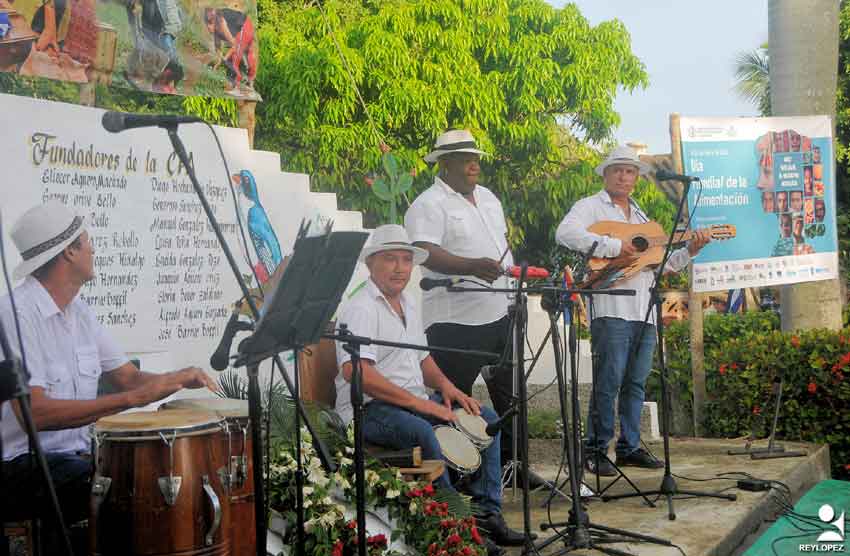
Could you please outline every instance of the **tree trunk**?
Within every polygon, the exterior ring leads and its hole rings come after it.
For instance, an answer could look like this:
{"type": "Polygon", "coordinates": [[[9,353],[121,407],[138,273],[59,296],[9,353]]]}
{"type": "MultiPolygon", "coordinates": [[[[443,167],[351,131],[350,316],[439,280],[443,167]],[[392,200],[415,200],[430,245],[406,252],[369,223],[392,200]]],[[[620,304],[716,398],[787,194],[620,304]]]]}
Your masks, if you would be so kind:
{"type": "MultiPolygon", "coordinates": [[[[773,116],[828,115],[835,119],[839,37],[839,0],[770,0],[768,6],[769,33],[770,85],[772,112],[773,116]]],[[[824,328],[839,329],[842,324],[841,310],[843,302],[839,280],[828,280],[782,287],[782,330],[789,331],[801,329],[824,328]]]]}

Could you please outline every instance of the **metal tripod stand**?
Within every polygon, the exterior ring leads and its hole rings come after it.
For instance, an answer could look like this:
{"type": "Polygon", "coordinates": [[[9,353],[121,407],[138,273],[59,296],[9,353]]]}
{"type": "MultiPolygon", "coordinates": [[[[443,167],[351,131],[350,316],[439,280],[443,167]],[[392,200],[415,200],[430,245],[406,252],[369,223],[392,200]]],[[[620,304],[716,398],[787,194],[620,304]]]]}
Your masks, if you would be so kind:
{"type": "MultiPolygon", "coordinates": [[[[566,532],[559,532],[536,546],[537,551],[544,548],[562,538],[565,546],[554,555],[559,556],[579,549],[593,549],[615,556],[629,556],[630,553],[605,545],[622,542],[646,542],[666,546],[673,546],[668,540],[592,523],[581,502],[580,489],[582,474],[582,468],[579,456],[581,441],[581,426],[578,387],[578,363],[575,356],[577,343],[572,302],[567,300],[564,311],[569,311],[571,323],[568,335],[568,342],[570,350],[570,388],[571,416],[567,415],[565,405],[560,405],[565,426],[565,445],[572,504],[567,521],[540,525],[542,530],[566,528],[566,532]]],[[[560,345],[553,341],[556,370],[561,388],[565,371],[560,345]]]]}

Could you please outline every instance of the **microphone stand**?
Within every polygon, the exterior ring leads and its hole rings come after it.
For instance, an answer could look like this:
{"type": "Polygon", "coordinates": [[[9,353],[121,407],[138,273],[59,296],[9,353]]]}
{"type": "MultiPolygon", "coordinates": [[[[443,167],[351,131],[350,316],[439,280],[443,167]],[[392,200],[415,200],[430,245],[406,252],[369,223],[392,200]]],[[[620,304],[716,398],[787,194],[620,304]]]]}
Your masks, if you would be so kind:
{"type": "MultiPolygon", "coordinates": [[[[734,494],[714,493],[679,489],[672,475],[669,442],[670,412],[667,379],[667,369],[664,351],[664,326],[662,318],[662,304],[658,290],[659,282],[672,250],[673,240],[675,233],[675,228],[668,237],[663,258],[656,270],[650,292],[650,299],[639,336],[631,349],[625,374],[627,375],[634,363],[638,348],[648,327],[650,316],[655,308],[657,339],[657,355],[660,368],[662,431],[664,458],[664,475],[659,489],[642,492],[636,488],[636,492],[616,495],[602,495],[601,499],[605,501],[640,496],[644,498],[653,495],[666,497],[668,508],[668,519],[672,521],[676,519],[673,503],[674,496],[681,494],[693,497],[711,497],[735,501],[738,497],[734,494]]],[[[678,206],[674,222],[680,221],[689,190],[690,182],[684,179],[684,190],[678,206]]],[[[605,489],[609,488],[621,477],[616,477],[605,489]]],[[[620,476],[625,477],[624,473],[620,470],[620,476]]]]}
{"type": "MultiPolygon", "coordinates": [[[[249,406],[249,415],[251,427],[253,447],[252,451],[255,464],[253,468],[255,513],[256,551],[257,556],[266,556],[267,522],[265,487],[263,476],[264,453],[261,428],[262,410],[259,380],[259,363],[247,365],[249,406]]],[[[184,145],[177,132],[177,122],[161,126],[165,128],[175,152],[186,170],[190,180],[242,293],[250,309],[255,321],[259,319],[260,313],[226,241],[215,216],[197,177],[184,145]]],[[[303,463],[300,456],[300,428],[302,420],[308,429],[316,452],[324,468],[330,472],[335,471],[337,467],[308,417],[301,402],[298,389],[290,379],[278,354],[274,354],[274,360],[277,365],[296,408],[295,415],[297,465],[296,478],[298,493],[297,497],[300,501],[303,479],[303,463]]],[[[299,541],[295,551],[296,555],[302,555],[304,550],[303,535],[304,526],[303,501],[297,511],[298,521],[297,525],[299,541]]],[[[295,375],[297,378],[297,362],[295,375]]]]}
{"type": "Polygon", "coordinates": [[[359,556],[367,556],[365,470],[365,455],[363,423],[365,406],[360,351],[362,345],[377,345],[422,351],[438,351],[462,353],[487,357],[498,358],[498,354],[480,351],[438,347],[377,340],[371,338],[353,335],[345,323],[339,323],[339,334],[325,334],[321,337],[343,343],[343,349],[351,355],[352,372],[350,382],[351,386],[350,397],[353,410],[354,436],[354,452],[357,535],[357,548],[359,556]]]}
{"type": "MultiPolygon", "coordinates": [[[[566,533],[558,533],[543,541],[537,548],[543,549],[561,538],[564,542],[565,547],[554,554],[556,556],[583,549],[594,549],[613,556],[628,556],[632,553],[602,545],[608,543],[621,542],[631,540],[651,543],[666,546],[673,546],[668,540],[592,523],[581,501],[582,467],[580,455],[581,448],[581,423],[578,386],[578,365],[575,355],[577,348],[577,337],[573,303],[569,300],[566,304],[565,315],[569,314],[571,322],[568,335],[568,342],[570,349],[570,370],[571,424],[562,401],[561,410],[566,437],[565,445],[572,505],[567,522],[541,523],[541,530],[554,529],[566,527],[566,533]],[[617,537],[607,537],[606,534],[613,534],[617,537]]],[[[556,370],[558,374],[559,390],[563,390],[563,379],[564,363],[562,359],[560,349],[555,348],[556,370]]],[[[554,312],[549,312],[553,327],[556,326],[554,312]]]]}
{"type": "MultiPolygon", "coordinates": [[[[446,291],[455,292],[472,292],[511,293],[515,294],[514,331],[516,368],[514,389],[518,398],[515,402],[518,407],[519,419],[513,422],[518,431],[517,438],[525,455],[520,464],[522,473],[522,493],[523,527],[525,539],[523,554],[536,553],[541,547],[548,546],[558,536],[542,541],[540,548],[531,541],[531,528],[528,467],[527,394],[524,367],[524,334],[527,305],[525,295],[529,293],[582,294],[590,292],[612,295],[635,295],[634,290],[616,289],[600,292],[596,290],[570,289],[550,286],[524,287],[527,271],[527,261],[520,264],[520,275],[516,288],[472,288],[448,286],[446,291]]],[[[601,530],[629,535],[633,538],[664,545],[670,545],[669,541],[597,526],[601,530]]],[[[572,493],[573,504],[579,506],[579,511],[575,515],[580,517],[580,486],[574,486],[572,493]]],[[[605,549],[611,554],[618,556],[627,556],[627,553],[611,549],[605,549]]],[[[571,487],[577,476],[576,471],[571,471],[571,487]]],[[[576,375],[573,388],[577,388],[576,375]]],[[[568,459],[575,460],[574,456],[568,459]]]]}

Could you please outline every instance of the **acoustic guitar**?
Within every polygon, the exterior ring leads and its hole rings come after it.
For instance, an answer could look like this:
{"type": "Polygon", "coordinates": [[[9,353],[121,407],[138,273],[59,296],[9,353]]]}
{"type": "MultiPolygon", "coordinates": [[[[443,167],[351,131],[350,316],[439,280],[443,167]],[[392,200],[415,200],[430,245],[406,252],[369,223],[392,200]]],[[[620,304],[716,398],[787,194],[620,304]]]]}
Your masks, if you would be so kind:
{"type": "MultiPolygon", "coordinates": [[[[649,222],[641,224],[632,224],[614,221],[600,221],[589,227],[588,231],[597,234],[616,238],[633,246],[639,253],[636,257],[622,256],[612,258],[592,257],[588,262],[589,276],[582,285],[583,288],[605,288],[631,277],[644,269],[657,267],[662,261],[668,237],[661,225],[655,222],[649,222]]],[[[712,240],[725,240],[736,237],[736,229],[734,225],[726,224],[718,224],[705,228],[712,240]]],[[[678,244],[689,241],[696,233],[689,230],[674,234],[673,243],[678,244]]]]}

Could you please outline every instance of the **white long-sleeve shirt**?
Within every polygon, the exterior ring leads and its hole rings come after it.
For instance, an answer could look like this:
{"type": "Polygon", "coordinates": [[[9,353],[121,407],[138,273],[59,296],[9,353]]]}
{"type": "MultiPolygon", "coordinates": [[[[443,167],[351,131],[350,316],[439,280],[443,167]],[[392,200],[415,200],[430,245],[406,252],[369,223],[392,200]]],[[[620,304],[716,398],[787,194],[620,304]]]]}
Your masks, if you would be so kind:
{"type": "MultiPolygon", "coordinates": [[[[604,190],[576,202],[557,228],[556,241],[567,248],[584,253],[590,249],[594,242],[599,242],[592,256],[610,258],[618,256],[622,247],[620,239],[588,232],[588,228],[599,221],[615,221],[634,224],[639,224],[651,221],[631,197],[631,218],[627,218],[622,209],[612,201],[608,193],[604,190]]],[[[616,296],[600,294],[593,296],[593,318],[610,317],[623,319],[629,321],[644,321],[650,301],[650,291],[653,281],[653,270],[645,269],[631,278],[618,282],[614,287],[618,289],[634,289],[636,293],[635,297],[627,296],[616,296]]],[[[690,256],[686,248],[681,248],[672,252],[665,267],[665,271],[679,271],[689,264],[690,256]]],[[[655,323],[653,310],[649,322],[655,323]]]]}

